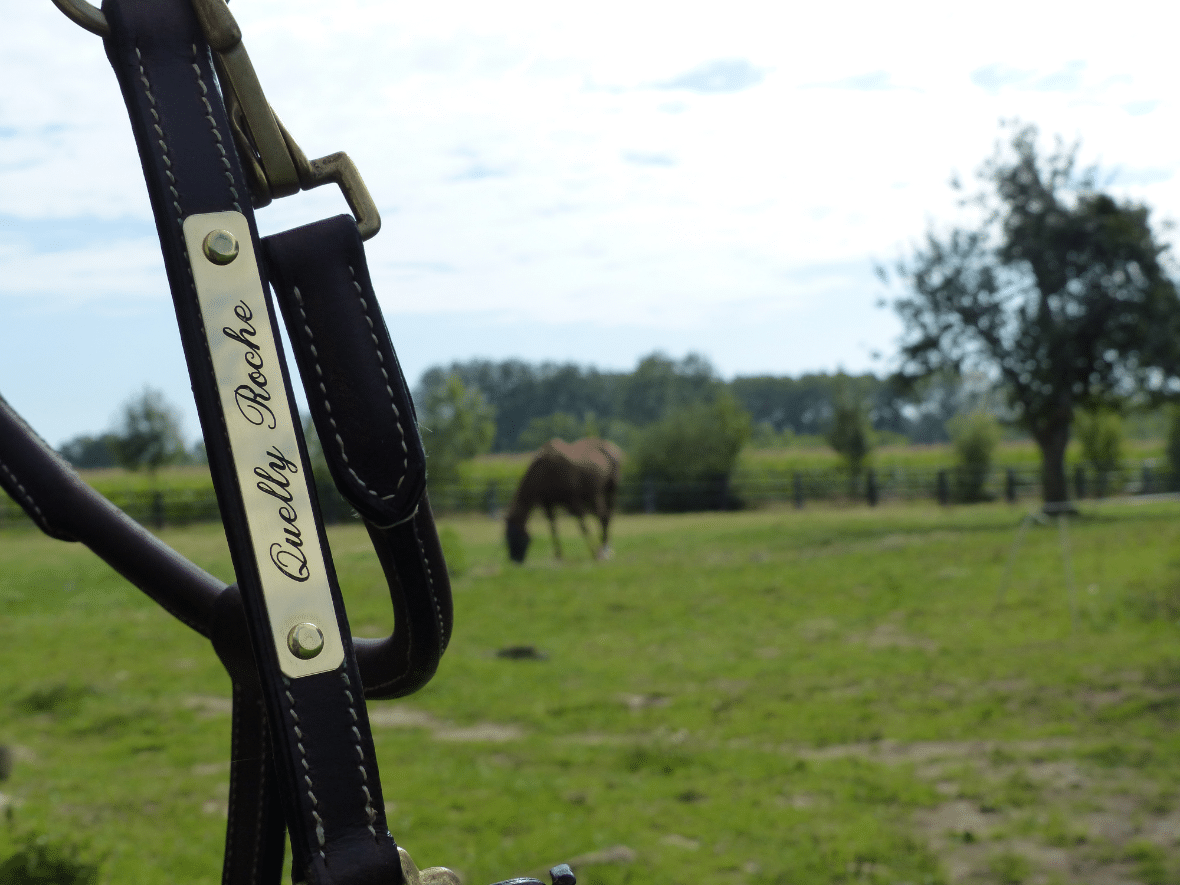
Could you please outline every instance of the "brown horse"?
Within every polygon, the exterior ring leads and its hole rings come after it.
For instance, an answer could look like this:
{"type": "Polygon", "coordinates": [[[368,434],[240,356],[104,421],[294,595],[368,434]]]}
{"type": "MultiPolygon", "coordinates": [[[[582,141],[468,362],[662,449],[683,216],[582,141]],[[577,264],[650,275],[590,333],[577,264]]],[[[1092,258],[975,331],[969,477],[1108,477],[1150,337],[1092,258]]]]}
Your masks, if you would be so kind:
{"type": "Polygon", "coordinates": [[[577,519],[592,554],[598,559],[609,556],[608,528],[616,497],[622,451],[613,443],[599,439],[583,439],[571,444],[555,438],[538,450],[527,469],[509,508],[506,518],[506,534],[510,558],[519,563],[524,562],[530,538],[525,526],[533,507],[543,506],[550,523],[556,557],[561,558],[561,548],[557,533],[555,507],[563,506],[577,519]],[[595,548],[583,518],[589,512],[597,516],[602,526],[602,545],[595,548]]]}

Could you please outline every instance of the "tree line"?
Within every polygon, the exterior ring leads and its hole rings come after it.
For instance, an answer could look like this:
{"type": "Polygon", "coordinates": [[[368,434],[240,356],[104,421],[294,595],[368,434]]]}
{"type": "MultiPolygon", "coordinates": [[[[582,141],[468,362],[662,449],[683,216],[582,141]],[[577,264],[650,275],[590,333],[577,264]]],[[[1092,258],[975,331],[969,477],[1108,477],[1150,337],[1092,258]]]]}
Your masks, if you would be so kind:
{"type": "Polygon", "coordinates": [[[809,373],[796,377],[768,375],[745,376],[724,382],[706,357],[695,353],[678,359],[659,352],[643,357],[632,372],[612,372],[570,363],[529,363],[519,360],[469,360],[431,368],[424,373],[414,393],[421,412],[431,416],[434,410],[424,407],[456,380],[468,394],[477,391],[495,422],[488,451],[504,453],[531,451],[551,438],[595,435],[611,438],[625,446],[638,429],[659,422],[678,409],[728,395],[749,417],[754,442],[773,447],[800,437],[821,439],[829,432],[840,396],[862,402],[873,429],[888,437],[922,443],[947,441],[946,422],[959,408],[961,396],[958,383],[928,384],[919,392],[905,391],[877,374],[809,373]]]}

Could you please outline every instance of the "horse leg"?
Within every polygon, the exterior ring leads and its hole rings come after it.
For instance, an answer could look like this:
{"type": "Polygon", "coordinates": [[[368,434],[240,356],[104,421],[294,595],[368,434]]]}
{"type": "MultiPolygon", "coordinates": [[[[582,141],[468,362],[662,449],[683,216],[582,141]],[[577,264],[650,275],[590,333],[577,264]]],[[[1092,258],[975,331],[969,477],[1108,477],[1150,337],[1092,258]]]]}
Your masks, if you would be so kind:
{"type": "Polygon", "coordinates": [[[577,519],[583,535],[592,557],[599,558],[601,552],[596,549],[593,539],[592,539],[585,523],[584,515],[579,513],[577,519]]]}
{"type": "Polygon", "coordinates": [[[598,515],[602,529],[602,542],[598,557],[600,559],[609,559],[612,555],[612,551],[609,545],[609,526],[612,512],[609,502],[604,506],[600,507],[598,515]]]}
{"type": "Polygon", "coordinates": [[[545,505],[545,511],[550,524],[555,554],[555,558],[562,559],[562,553],[556,525],[556,514],[552,505],[545,505]]]}

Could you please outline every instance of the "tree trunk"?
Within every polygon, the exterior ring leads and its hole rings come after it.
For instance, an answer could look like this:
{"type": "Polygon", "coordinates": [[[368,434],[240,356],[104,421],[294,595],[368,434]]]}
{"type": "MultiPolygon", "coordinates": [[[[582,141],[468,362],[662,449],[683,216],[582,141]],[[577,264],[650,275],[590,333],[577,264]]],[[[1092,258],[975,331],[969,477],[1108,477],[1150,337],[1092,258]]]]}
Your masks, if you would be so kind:
{"type": "Polygon", "coordinates": [[[1035,438],[1041,452],[1042,462],[1043,500],[1045,505],[1061,505],[1067,503],[1069,498],[1065,464],[1065,455],[1070,433],[1070,425],[1065,423],[1047,429],[1042,433],[1036,434],[1035,438]]]}

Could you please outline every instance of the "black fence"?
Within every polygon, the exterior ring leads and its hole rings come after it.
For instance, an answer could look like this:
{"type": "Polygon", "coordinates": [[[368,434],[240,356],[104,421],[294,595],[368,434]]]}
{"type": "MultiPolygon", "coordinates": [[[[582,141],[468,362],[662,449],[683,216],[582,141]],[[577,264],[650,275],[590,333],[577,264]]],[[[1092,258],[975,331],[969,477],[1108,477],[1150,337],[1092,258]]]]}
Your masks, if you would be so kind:
{"type": "MultiPolygon", "coordinates": [[[[220,513],[212,488],[205,490],[178,490],[129,492],[109,495],[108,499],[136,521],[149,527],[180,526],[203,522],[220,521],[220,513]]],[[[32,525],[17,503],[5,495],[0,495],[0,527],[32,525]]]]}
{"type": "MultiPolygon", "coordinates": [[[[620,485],[618,507],[622,512],[649,513],[694,510],[731,510],[786,505],[802,508],[811,503],[876,505],[881,502],[931,500],[946,505],[993,500],[1034,500],[1041,496],[1042,476],[1038,466],[992,468],[985,476],[971,476],[956,468],[894,468],[867,470],[857,477],[836,469],[789,471],[738,471],[727,481],[692,483],[671,483],[639,478],[627,479],[620,485]]],[[[1153,494],[1178,490],[1172,473],[1149,460],[1140,464],[1125,464],[1101,475],[1080,466],[1070,470],[1070,494],[1077,499],[1123,495],[1153,494]]],[[[498,513],[509,504],[515,485],[492,482],[431,488],[431,501],[436,512],[467,513],[475,512],[498,513]]]]}
{"type": "MultiPolygon", "coordinates": [[[[984,476],[967,476],[954,468],[892,468],[867,470],[857,477],[836,469],[789,471],[739,471],[727,480],[696,483],[672,483],[630,477],[619,485],[618,509],[624,512],[645,513],[748,509],[783,505],[802,508],[812,504],[874,505],[885,502],[929,500],[946,505],[988,500],[1035,500],[1041,496],[1041,473],[1036,466],[994,468],[984,476]]],[[[220,520],[220,513],[212,489],[132,492],[110,496],[110,500],[135,520],[154,529],[220,520]]],[[[1079,466],[1069,472],[1071,496],[1078,499],[1124,495],[1155,494],[1180,490],[1180,483],[1171,471],[1153,461],[1125,465],[1101,475],[1079,466]]],[[[510,503],[515,484],[494,481],[431,487],[431,503],[436,513],[484,513],[498,516],[510,503]]],[[[325,518],[331,523],[355,519],[351,509],[336,493],[320,488],[325,518]]],[[[0,496],[0,528],[32,525],[19,506],[6,496],[0,496]]]]}

